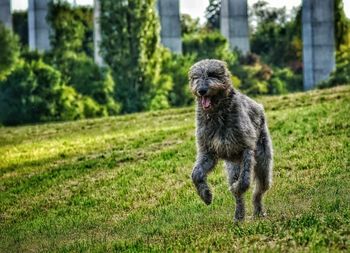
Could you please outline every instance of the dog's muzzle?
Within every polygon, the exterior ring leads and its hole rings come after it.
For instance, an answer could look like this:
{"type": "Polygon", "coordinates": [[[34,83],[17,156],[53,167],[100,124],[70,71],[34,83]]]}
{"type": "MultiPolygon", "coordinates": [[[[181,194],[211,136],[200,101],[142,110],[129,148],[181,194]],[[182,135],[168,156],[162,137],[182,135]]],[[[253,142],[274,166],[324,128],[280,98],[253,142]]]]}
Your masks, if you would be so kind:
{"type": "Polygon", "coordinates": [[[202,96],[199,98],[202,106],[204,110],[207,110],[211,108],[212,106],[212,102],[210,97],[204,96],[202,96]]]}

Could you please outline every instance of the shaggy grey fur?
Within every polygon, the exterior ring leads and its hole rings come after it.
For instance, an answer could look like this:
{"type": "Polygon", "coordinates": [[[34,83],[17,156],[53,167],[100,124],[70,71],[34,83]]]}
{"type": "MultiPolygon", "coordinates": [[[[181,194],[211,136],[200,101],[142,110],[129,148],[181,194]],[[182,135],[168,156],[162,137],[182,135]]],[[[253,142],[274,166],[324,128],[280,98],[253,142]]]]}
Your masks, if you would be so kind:
{"type": "Polygon", "coordinates": [[[236,200],[235,221],[243,220],[245,215],[244,194],[250,186],[252,170],[256,184],[253,195],[254,216],[264,216],[262,201],[262,196],[270,187],[272,179],[273,149],[262,105],[233,89],[230,74],[224,62],[217,60],[203,60],[193,65],[189,72],[190,87],[192,92],[197,97],[196,118],[197,158],[192,174],[192,179],[200,197],[208,206],[212,201],[212,194],[206,180],[208,173],[212,171],[220,158],[224,160],[228,176],[229,188],[236,200]]]}

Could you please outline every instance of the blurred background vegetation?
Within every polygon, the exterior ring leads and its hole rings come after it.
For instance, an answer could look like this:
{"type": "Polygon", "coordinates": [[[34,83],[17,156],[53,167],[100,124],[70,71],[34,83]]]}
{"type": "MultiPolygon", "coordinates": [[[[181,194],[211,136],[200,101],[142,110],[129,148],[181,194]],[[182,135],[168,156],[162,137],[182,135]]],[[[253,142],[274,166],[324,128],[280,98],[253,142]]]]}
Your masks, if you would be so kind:
{"type": "MultiPolygon", "coordinates": [[[[149,110],[155,110],[189,105],[194,101],[188,89],[187,71],[194,62],[207,58],[216,58],[226,61],[231,72],[234,86],[249,95],[280,94],[302,90],[302,68],[301,8],[295,8],[291,13],[287,13],[285,8],[271,8],[266,1],[260,1],[249,8],[251,54],[243,56],[239,52],[230,50],[227,41],[220,33],[220,0],[211,0],[206,10],[207,23],[203,24],[185,14],[181,16],[183,55],[174,54],[160,44],[160,29],[159,20],[154,7],[156,0],[144,1],[128,0],[131,7],[123,5],[122,1],[101,0],[102,54],[106,63],[104,67],[100,67],[93,62],[93,11],[91,7],[73,6],[62,0],[55,0],[50,2],[48,20],[52,29],[51,39],[51,51],[43,53],[28,50],[27,12],[15,12],[13,16],[14,33],[0,24],[0,100],[0,124],[9,125],[49,121],[68,120],[105,116],[149,110]]],[[[345,17],[342,0],[335,0],[336,69],[329,79],[320,83],[318,87],[328,87],[350,83],[350,21],[345,17]]]]}

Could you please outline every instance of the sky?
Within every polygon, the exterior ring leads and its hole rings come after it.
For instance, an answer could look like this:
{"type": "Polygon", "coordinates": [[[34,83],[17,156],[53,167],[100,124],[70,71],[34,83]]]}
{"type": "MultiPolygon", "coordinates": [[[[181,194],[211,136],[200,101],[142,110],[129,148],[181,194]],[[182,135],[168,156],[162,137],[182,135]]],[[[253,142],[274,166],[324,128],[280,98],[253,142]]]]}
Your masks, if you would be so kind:
{"type": "MultiPolygon", "coordinates": [[[[193,17],[199,17],[202,23],[205,19],[204,14],[205,9],[209,2],[209,0],[180,0],[180,12],[189,14],[193,17]]],[[[286,1],[278,0],[265,0],[273,7],[281,7],[286,6],[287,10],[291,10],[294,7],[300,5],[302,0],[290,0],[286,1]]],[[[26,9],[28,5],[28,0],[12,0],[12,8],[16,10],[21,9],[26,9]]],[[[350,0],[343,0],[344,6],[345,11],[347,16],[350,18],[350,0]]],[[[68,0],[71,2],[75,2],[78,4],[87,5],[91,5],[93,2],[93,0],[68,0]]],[[[248,0],[248,4],[251,5],[259,0],[248,0]]]]}

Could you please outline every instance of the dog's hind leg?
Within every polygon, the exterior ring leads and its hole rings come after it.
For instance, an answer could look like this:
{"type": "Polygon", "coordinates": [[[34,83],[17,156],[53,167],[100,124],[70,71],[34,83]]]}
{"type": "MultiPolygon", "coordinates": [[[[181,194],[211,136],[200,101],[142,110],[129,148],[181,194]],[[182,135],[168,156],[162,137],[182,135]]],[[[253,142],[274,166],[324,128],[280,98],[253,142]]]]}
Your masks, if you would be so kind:
{"type": "Polygon", "coordinates": [[[207,153],[209,154],[199,154],[197,158],[197,160],[192,172],[192,180],[196,188],[198,193],[201,198],[207,205],[211,204],[212,198],[212,194],[206,180],[207,176],[207,175],[215,166],[217,162],[217,158],[216,158],[211,154],[207,153]]]}
{"type": "Polygon", "coordinates": [[[236,200],[235,221],[239,221],[244,219],[245,215],[244,193],[248,190],[250,183],[250,179],[251,171],[255,163],[254,155],[254,151],[249,149],[245,149],[243,153],[241,164],[241,168],[238,180],[237,180],[231,185],[230,189],[234,196],[236,200]]]}
{"type": "Polygon", "coordinates": [[[254,216],[265,216],[263,209],[262,198],[264,193],[270,188],[272,180],[273,155],[272,143],[270,138],[266,124],[265,124],[262,130],[260,137],[258,141],[256,150],[255,154],[256,164],[254,168],[254,175],[256,183],[254,191],[253,196],[254,216]]]}

